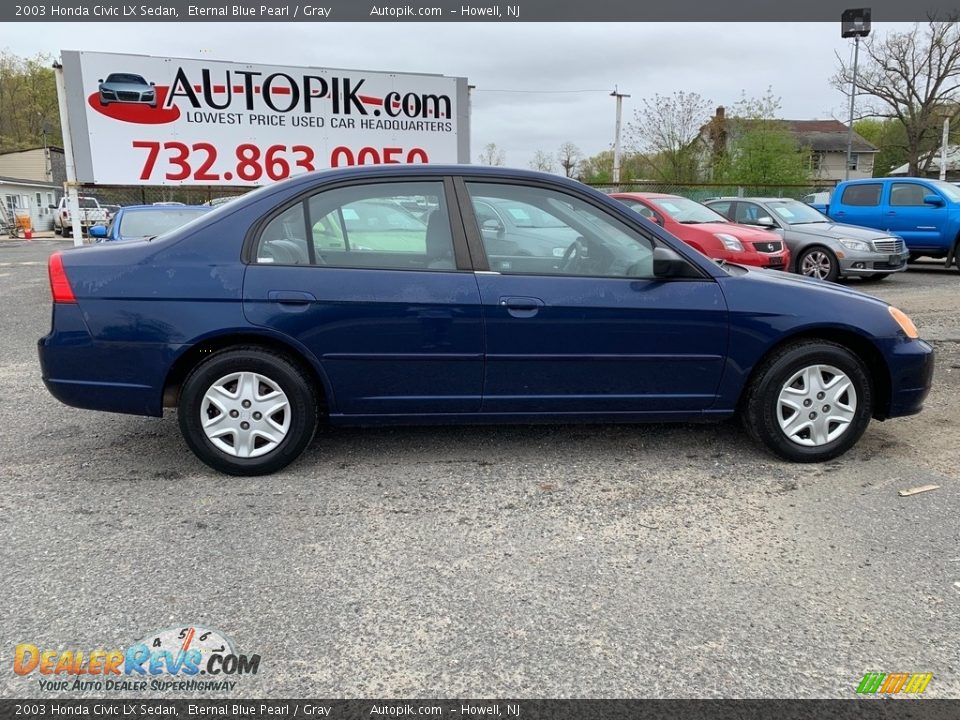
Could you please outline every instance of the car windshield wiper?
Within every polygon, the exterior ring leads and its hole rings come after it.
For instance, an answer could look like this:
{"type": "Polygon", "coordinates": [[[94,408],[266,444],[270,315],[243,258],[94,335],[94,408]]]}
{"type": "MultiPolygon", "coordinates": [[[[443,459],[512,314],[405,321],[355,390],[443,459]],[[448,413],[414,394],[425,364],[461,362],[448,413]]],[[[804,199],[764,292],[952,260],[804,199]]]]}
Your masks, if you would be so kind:
{"type": "Polygon", "coordinates": [[[717,221],[707,220],[685,220],[679,221],[681,225],[682,224],[707,224],[713,222],[725,222],[727,221],[715,220],[717,221]]]}
{"type": "Polygon", "coordinates": [[[808,224],[828,224],[832,221],[826,220],[817,220],[815,221],[808,221],[790,223],[793,225],[808,224]]]}

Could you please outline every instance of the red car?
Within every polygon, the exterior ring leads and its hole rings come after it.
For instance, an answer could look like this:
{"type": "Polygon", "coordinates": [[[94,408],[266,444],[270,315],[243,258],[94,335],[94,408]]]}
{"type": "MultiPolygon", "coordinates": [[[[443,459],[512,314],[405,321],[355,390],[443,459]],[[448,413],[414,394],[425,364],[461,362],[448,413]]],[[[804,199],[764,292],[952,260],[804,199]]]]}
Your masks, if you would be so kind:
{"type": "Polygon", "coordinates": [[[745,265],[782,270],[790,268],[790,251],[778,234],[732,223],[713,210],[699,203],[680,196],[656,193],[614,193],[610,195],[663,228],[708,257],[745,265]]]}

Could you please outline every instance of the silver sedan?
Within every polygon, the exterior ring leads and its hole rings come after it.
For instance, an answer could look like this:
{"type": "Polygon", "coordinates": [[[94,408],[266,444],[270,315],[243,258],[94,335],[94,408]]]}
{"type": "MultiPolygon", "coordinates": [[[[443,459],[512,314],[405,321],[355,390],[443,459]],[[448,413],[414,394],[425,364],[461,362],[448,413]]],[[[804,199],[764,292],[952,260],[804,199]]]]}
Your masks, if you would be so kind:
{"type": "Polygon", "coordinates": [[[880,280],[892,273],[906,271],[909,253],[900,237],[868,228],[837,223],[803,202],[786,198],[720,198],[704,203],[730,220],[739,224],[758,226],[781,235],[791,251],[793,272],[822,280],[835,281],[841,277],[861,277],[865,279],[880,280]]]}

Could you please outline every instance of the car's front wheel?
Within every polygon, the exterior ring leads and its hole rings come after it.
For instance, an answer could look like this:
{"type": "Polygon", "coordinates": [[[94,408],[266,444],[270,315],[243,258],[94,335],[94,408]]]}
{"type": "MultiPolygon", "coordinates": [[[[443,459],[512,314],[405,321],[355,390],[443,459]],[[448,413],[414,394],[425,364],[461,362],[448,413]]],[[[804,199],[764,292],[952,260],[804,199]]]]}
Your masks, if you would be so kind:
{"type": "Polygon", "coordinates": [[[803,251],[797,259],[797,272],[801,275],[835,283],[839,276],[839,264],[837,259],[831,251],[824,247],[816,246],[803,251]]]}
{"type": "Polygon", "coordinates": [[[828,341],[810,340],[795,343],[780,349],[758,367],[747,390],[742,408],[744,424],[751,435],[780,457],[797,462],[821,462],[837,457],[848,450],[859,440],[869,423],[872,413],[873,394],[868,371],[861,359],[844,347],[828,341]]]}
{"type": "Polygon", "coordinates": [[[317,402],[313,384],[301,368],[281,354],[255,347],[238,347],[215,353],[201,363],[188,375],[181,389],[178,409],[181,433],[193,452],[208,466],[229,474],[253,476],[272,473],[286,466],[300,455],[312,439],[317,425],[317,402]]]}

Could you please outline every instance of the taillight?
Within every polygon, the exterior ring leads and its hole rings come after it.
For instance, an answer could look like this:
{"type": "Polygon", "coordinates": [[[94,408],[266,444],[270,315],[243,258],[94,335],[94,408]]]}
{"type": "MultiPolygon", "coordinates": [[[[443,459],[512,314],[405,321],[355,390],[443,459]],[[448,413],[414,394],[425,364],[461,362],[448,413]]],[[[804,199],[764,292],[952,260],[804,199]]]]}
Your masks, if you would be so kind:
{"type": "Polygon", "coordinates": [[[52,295],[54,303],[77,303],[63,266],[61,252],[55,252],[50,257],[48,263],[48,269],[52,295]]]}

